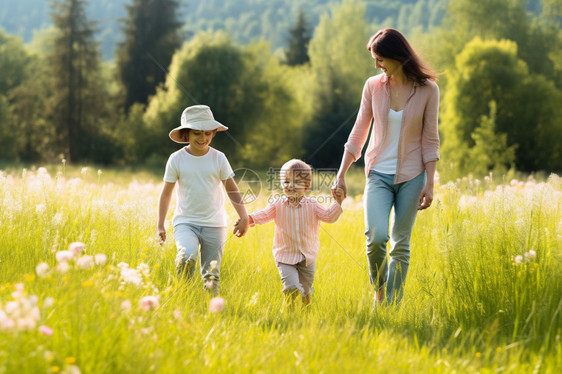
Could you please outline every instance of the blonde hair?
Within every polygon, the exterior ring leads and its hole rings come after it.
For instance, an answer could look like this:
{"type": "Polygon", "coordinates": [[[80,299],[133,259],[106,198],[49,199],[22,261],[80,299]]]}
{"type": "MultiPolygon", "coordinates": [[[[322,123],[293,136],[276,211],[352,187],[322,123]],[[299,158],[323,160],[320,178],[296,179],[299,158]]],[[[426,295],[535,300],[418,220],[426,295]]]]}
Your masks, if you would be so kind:
{"type": "Polygon", "coordinates": [[[285,173],[290,172],[296,173],[296,176],[301,179],[304,179],[307,183],[308,188],[310,188],[312,181],[312,167],[303,161],[299,159],[292,159],[285,163],[281,168],[280,172],[281,176],[285,173]]]}

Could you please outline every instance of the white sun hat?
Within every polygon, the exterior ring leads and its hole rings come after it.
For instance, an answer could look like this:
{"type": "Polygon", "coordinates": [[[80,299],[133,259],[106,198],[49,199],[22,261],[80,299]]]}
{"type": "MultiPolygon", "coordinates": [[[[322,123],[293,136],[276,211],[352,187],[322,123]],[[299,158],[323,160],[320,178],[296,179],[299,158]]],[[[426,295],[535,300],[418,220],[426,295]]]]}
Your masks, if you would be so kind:
{"type": "Polygon", "coordinates": [[[209,131],[213,130],[220,131],[225,131],[229,128],[215,120],[209,107],[205,105],[196,105],[185,108],[181,116],[180,126],[170,131],[169,136],[174,142],[184,144],[189,143],[180,137],[180,130],[185,129],[190,129],[204,131],[209,131]]]}

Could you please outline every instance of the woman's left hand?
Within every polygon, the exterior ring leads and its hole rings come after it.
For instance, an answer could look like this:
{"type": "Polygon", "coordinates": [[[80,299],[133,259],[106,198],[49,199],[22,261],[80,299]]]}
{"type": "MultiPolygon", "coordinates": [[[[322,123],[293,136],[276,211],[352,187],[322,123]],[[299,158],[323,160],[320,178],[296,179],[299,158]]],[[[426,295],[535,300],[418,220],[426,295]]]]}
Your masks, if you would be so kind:
{"type": "Polygon", "coordinates": [[[423,210],[431,206],[433,199],[433,185],[427,184],[424,188],[421,193],[419,202],[417,210],[423,210]]]}

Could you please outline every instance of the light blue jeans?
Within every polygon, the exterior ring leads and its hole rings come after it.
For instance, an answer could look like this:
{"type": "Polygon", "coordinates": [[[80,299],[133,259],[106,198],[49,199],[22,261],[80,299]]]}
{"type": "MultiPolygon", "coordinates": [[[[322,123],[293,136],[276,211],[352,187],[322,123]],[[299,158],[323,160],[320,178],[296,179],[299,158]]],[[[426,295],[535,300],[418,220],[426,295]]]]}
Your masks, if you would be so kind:
{"type": "Polygon", "coordinates": [[[174,236],[178,252],[175,261],[176,268],[178,275],[182,275],[190,278],[193,274],[198,256],[199,247],[200,247],[201,257],[200,265],[201,275],[204,281],[204,287],[209,290],[213,290],[218,293],[219,288],[220,266],[224,247],[226,239],[226,227],[211,227],[188,224],[178,224],[174,226],[174,236]]]}
{"type": "Polygon", "coordinates": [[[365,228],[367,254],[371,282],[377,290],[382,290],[386,283],[386,301],[399,303],[403,294],[403,288],[409,265],[410,253],[410,240],[421,192],[426,184],[426,175],[425,171],[409,181],[394,185],[394,175],[384,174],[371,170],[368,176],[364,194],[365,228]],[[388,254],[389,261],[387,266],[387,243],[389,239],[391,245],[388,254]],[[389,237],[389,216],[391,228],[389,237]]]}

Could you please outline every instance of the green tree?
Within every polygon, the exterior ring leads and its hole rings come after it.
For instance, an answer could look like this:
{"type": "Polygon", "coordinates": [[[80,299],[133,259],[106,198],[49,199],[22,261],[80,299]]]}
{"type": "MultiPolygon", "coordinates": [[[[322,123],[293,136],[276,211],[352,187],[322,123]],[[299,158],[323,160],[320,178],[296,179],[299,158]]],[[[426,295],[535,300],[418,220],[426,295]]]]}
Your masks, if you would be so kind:
{"type": "Polygon", "coordinates": [[[485,41],[475,37],[458,56],[453,70],[450,74],[443,103],[444,111],[442,117],[443,148],[444,158],[453,162],[458,173],[469,172],[467,152],[475,146],[474,132],[481,124],[481,118],[489,113],[489,103],[494,100],[497,110],[495,115],[496,131],[507,134],[507,146],[518,145],[515,154],[515,166],[520,170],[526,171],[543,170],[558,170],[560,166],[560,147],[553,143],[552,139],[561,130],[559,102],[561,95],[553,84],[540,75],[529,74],[527,66],[517,55],[517,45],[511,41],[485,41]]]}
{"type": "Polygon", "coordinates": [[[300,9],[295,25],[289,30],[288,47],[286,55],[286,60],[287,64],[292,66],[305,64],[310,61],[308,54],[308,46],[311,39],[311,30],[303,10],[300,9]]]}
{"type": "Polygon", "coordinates": [[[179,123],[181,112],[187,105],[204,104],[211,108],[216,119],[229,127],[228,133],[218,133],[213,142],[213,146],[226,153],[234,165],[251,166],[291,154],[287,149],[297,149],[285,134],[295,127],[299,116],[291,117],[298,111],[294,107],[291,93],[282,81],[283,71],[277,62],[272,61],[267,48],[257,45],[243,47],[235,45],[224,32],[198,34],[175,54],[170,67],[170,74],[164,86],[158,88],[156,95],[151,99],[145,115],[149,146],[144,157],[149,157],[152,152],[163,159],[179,146],[168,139],[168,132],[179,123]],[[251,159],[248,154],[256,155],[256,149],[260,151],[258,160],[251,159]]]}
{"type": "Polygon", "coordinates": [[[485,176],[490,170],[499,175],[503,175],[510,168],[514,166],[516,145],[508,146],[507,141],[507,135],[504,133],[497,133],[495,129],[496,125],[496,104],[493,100],[490,104],[490,112],[488,116],[481,116],[480,124],[471,135],[474,141],[474,147],[471,148],[469,154],[469,162],[468,169],[477,176],[485,176]]]}
{"type": "Polygon", "coordinates": [[[304,139],[305,155],[306,161],[317,167],[338,167],[345,142],[353,125],[359,104],[363,85],[368,76],[374,74],[373,61],[365,46],[370,35],[364,17],[365,6],[357,1],[345,0],[342,5],[333,9],[330,15],[324,15],[314,33],[309,50],[313,75],[315,83],[312,97],[314,108],[313,118],[306,126],[304,139]]]}
{"type": "Polygon", "coordinates": [[[20,39],[12,36],[6,35],[0,28],[0,70],[3,74],[0,74],[0,158],[7,159],[14,159],[18,158],[18,146],[25,134],[17,130],[17,124],[14,117],[12,109],[13,97],[13,91],[24,82],[29,72],[28,67],[31,58],[25,50],[20,39]]]}
{"type": "Polygon", "coordinates": [[[65,154],[68,161],[75,162],[83,158],[87,158],[96,153],[96,144],[104,144],[97,141],[99,135],[98,126],[100,117],[104,115],[103,106],[104,98],[100,83],[99,54],[98,46],[94,38],[95,29],[92,21],[88,19],[85,13],[86,0],[54,0],[52,4],[52,11],[51,15],[57,32],[49,59],[52,95],[48,106],[49,118],[57,129],[57,136],[56,142],[61,153],[65,154]]]}
{"type": "Polygon", "coordinates": [[[157,85],[165,81],[167,69],[174,53],[181,43],[179,31],[181,24],[178,20],[178,2],[174,0],[133,0],[132,5],[127,6],[128,17],[124,21],[125,40],[121,43],[116,53],[117,57],[117,67],[119,78],[122,83],[124,106],[127,111],[135,103],[147,104],[149,96],[154,95],[157,85]]]}

